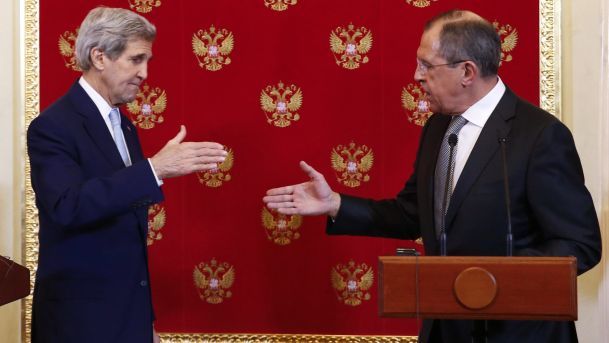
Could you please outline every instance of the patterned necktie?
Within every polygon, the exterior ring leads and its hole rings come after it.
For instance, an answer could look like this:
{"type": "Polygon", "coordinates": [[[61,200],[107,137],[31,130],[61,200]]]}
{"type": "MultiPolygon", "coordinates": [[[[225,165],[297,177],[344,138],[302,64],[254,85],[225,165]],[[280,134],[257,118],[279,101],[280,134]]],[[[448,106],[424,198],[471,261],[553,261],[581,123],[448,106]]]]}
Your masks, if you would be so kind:
{"type": "Polygon", "coordinates": [[[113,108],[111,111],[109,116],[114,136],[115,143],[117,147],[121,157],[126,167],[127,166],[131,166],[131,161],[128,153],[127,148],[125,141],[123,132],[121,128],[121,121],[119,112],[117,108],[113,108]]]}
{"type": "Polygon", "coordinates": [[[467,123],[467,119],[460,116],[454,116],[449,125],[443,138],[436,165],[434,184],[434,215],[436,236],[439,237],[444,228],[444,217],[448,208],[452,194],[453,188],[453,179],[455,164],[455,160],[457,145],[454,146],[452,156],[453,154],[447,181],[447,174],[451,152],[450,146],[448,142],[449,136],[453,134],[457,135],[463,126],[467,123]],[[446,202],[443,207],[444,193],[448,181],[448,191],[446,195],[446,202]]]}

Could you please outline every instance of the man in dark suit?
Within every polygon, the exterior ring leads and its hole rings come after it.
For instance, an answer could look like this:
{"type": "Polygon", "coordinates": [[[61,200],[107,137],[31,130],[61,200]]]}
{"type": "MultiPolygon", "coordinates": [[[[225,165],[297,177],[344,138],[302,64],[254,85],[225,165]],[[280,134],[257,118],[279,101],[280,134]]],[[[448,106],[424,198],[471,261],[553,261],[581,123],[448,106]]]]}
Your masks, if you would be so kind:
{"type": "Polygon", "coordinates": [[[221,144],[210,142],[182,142],[186,134],[185,127],[156,154],[147,160],[143,156],[135,128],[126,117],[120,115],[118,107],[134,100],[141,84],[147,78],[147,65],[152,55],[152,44],[156,34],[156,28],[144,18],[128,10],[101,7],[91,10],[81,25],[76,43],[76,57],[83,74],[64,96],[60,98],[31,123],[27,137],[31,168],[31,177],[40,219],[38,268],[34,293],[32,335],[33,342],[151,342],[159,339],[153,332],[153,315],[146,248],[148,206],[162,200],[161,180],[215,167],[227,156],[221,144]]]}
{"type": "MultiPolygon", "coordinates": [[[[440,255],[442,236],[446,235],[446,255],[506,256],[506,229],[507,216],[504,198],[501,145],[505,143],[512,210],[514,256],[576,256],[579,274],[587,271],[599,262],[601,254],[601,240],[598,222],[591,197],[584,184],[583,171],[569,130],[553,116],[515,96],[497,76],[500,58],[500,40],[491,24],[474,13],[465,11],[449,11],[434,18],[426,25],[417,53],[417,66],[415,78],[426,91],[433,114],[423,129],[413,173],[395,199],[377,201],[342,195],[332,191],[321,174],[302,161],[301,166],[312,180],[304,183],[269,190],[264,199],[268,206],[288,215],[329,215],[327,233],[415,239],[422,236],[426,255],[440,255]],[[453,157],[447,160],[445,155],[449,155],[453,144],[453,157]]],[[[488,321],[488,343],[505,343],[578,342],[573,322],[543,321],[488,321]]],[[[472,321],[446,320],[424,320],[419,337],[421,343],[437,343],[470,342],[474,326],[472,321]]]]}

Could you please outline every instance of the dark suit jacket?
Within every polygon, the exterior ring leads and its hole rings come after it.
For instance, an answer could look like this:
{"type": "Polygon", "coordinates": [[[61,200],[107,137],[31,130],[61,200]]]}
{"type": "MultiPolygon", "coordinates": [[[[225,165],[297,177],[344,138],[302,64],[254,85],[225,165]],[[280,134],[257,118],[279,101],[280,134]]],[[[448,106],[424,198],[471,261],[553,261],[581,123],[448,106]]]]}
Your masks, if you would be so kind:
{"type": "MultiPolygon", "coordinates": [[[[576,256],[579,273],[583,273],[598,263],[601,255],[601,237],[597,218],[591,197],[585,186],[581,164],[570,132],[559,120],[542,110],[520,99],[508,89],[485,125],[457,182],[446,216],[447,255],[478,256],[501,256],[506,254],[506,229],[507,218],[504,197],[502,164],[499,137],[507,137],[507,160],[512,210],[511,214],[514,239],[514,255],[539,256],[576,256]]],[[[435,166],[440,144],[450,120],[449,116],[435,114],[430,118],[423,129],[413,173],[396,199],[376,201],[342,195],[341,207],[334,224],[329,223],[327,233],[334,234],[366,235],[410,239],[422,237],[427,255],[439,255],[439,246],[434,232],[433,191],[435,166]]],[[[573,322],[526,321],[490,321],[489,326],[489,342],[539,343],[544,342],[576,342],[577,338],[573,322]]],[[[435,342],[442,336],[444,342],[470,342],[471,321],[430,320],[424,322],[420,335],[420,343],[435,342]],[[434,339],[430,339],[433,324],[434,339]]]]}
{"type": "Polygon", "coordinates": [[[48,108],[30,124],[27,136],[32,185],[35,192],[40,221],[39,242],[39,257],[34,294],[32,336],[34,342],[151,342],[153,313],[150,293],[146,246],[148,205],[162,200],[163,196],[147,160],[143,158],[135,127],[123,115],[122,127],[133,165],[125,168],[111,135],[96,106],[79,84],[75,83],[68,93],[48,108]]]}

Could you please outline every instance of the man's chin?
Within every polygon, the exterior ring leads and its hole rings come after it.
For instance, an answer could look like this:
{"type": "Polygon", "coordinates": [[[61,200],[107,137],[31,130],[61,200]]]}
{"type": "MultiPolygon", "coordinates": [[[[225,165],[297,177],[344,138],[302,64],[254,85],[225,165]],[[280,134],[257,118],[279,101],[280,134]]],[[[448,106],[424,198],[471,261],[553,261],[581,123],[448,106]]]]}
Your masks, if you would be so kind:
{"type": "Polygon", "coordinates": [[[121,100],[122,100],[124,104],[129,103],[135,100],[137,96],[137,94],[133,94],[122,98],[121,100]]]}

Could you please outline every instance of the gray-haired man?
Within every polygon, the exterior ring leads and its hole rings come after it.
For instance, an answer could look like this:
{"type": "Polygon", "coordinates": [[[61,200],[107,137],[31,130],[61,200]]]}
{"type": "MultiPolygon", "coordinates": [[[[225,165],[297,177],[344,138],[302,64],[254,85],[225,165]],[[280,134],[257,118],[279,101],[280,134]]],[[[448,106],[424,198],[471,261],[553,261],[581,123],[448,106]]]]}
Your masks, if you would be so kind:
{"type": "Polygon", "coordinates": [[[156,34],[156,28],[144,18],[128,10],[102,7],[91,10],[81,25],[76,45],[77,63],[84,73],[70,90],[33,121],[28,131],[28,146],[31,164],[31,176],[40,218],[40,250],[34,297],[32,335],[33,342],[153,342],[153,317],[146,248],[148,206],[163,199],[161,187],[163,179],[213,168],[227,156],[221,144],[210,142],[183,142],[186,132],[185,127],[156,154],[148,159],[143,157],[135,127],[117,110],[119,106],[134,100],[141,84],[147,78],[147,65],[152,56],[152,44],[156,34]]]}

